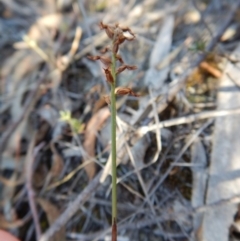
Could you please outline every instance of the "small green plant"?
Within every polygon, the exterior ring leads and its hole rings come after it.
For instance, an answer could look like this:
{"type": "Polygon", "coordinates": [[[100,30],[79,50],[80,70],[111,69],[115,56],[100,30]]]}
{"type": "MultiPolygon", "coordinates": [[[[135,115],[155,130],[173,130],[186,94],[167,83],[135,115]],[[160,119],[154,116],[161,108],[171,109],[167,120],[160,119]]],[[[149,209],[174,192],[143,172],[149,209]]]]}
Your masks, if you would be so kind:
{"type": "Polygon", "coordinates": [[[139,96],[133,92],[131,88],[125,87],[116,87],[116,81],[117,75],[126,70],[134,70],[138,68],[133,65],[126,65],[121,57],[118,53],[119,47],[125,40],[130,41],[135,40],[135,35],[130,28],[126,27],[125,28],[121,27],[117,24],[113,25],[107,25],[100,22],[100,29],[104,29],[108,37],[111,41],[111,46],[105,48],[101,51],[102,55],[88,56],[89,59],[94,60],[100,60],[106,68],[103,68],[107,81],[111,87],[111,91],[110,96],[104,96],[105,100],[111,107],[111,145],[112,167],[112,241],[117,241],[117,176],[116,169],[117,171],[116,156],[116,95],[128,95],[139,96]],[[130,35],[130,37],[125,36],[123,32],[128,32],[130,35]],[[107,53],[109,51],[111,56],[107,55],[103,55],[107,53]]]}
{"type": "Polygon", "coordinates": [[[71,129],[74,134],[78,134],[78,133],[83,131],[84,127],[84,126],[80,121],[76,119],[71,116],[71,112],[67,110],[68,111],[61,111],[59,112],[60,116],[60,118],[58,118],[62,121],[66,121],[64,122],[68,123],[71,128],[71,129]]]}
{"type": "Polygon", "coordinates": [[[199,41],[195,41],[189,48],[190,51],[196,52],[201,51],[199,52],[204,52],[206,48],[206,41],[202,40],[197,40],[199,41]]]}

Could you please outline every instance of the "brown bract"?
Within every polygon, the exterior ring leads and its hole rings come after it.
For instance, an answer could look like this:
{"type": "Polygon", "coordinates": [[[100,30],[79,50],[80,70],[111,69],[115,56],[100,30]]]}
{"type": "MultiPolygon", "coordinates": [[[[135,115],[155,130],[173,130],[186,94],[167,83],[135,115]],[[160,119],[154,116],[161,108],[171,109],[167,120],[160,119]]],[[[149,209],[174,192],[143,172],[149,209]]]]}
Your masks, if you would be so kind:
{"type": "Polygon", "coordinates": [[[131,65],[123,65],[121,66],[117,69],[116,74],[118,74],[122,72],[126,69],[131,70],[136,70],[137,68],[137,66],[131,65]]]}
{"type": "Polygon", "coordinates": [[[88,56],[88,59],[95,61],[95,60],[99,60],[107,67],[109,67],[111,64],[112,63],[110,58],[106,56],[88,56]]]}
{"type": "Polygon", "coordinates": [[[117,87],[115,90],[115,94],[118,95],[131,95],[136,97],[140,96],[139,95],[133,92],[131,88],[125,87],[117,87]]]}

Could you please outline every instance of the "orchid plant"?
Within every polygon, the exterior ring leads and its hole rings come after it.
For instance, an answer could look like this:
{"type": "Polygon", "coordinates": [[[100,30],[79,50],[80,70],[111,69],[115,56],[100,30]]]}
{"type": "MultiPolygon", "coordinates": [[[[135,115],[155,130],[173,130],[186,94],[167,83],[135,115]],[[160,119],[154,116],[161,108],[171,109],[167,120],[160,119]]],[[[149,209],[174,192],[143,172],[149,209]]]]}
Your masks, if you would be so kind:
{"type": "Polygon", "coordinates": [[[111,107],[111,146],[112,168],[112,241],[117,241],[117,177],[116,148],[116,110],[116,96],[121,95],[126,95],[139,96],[133,92],[131,88],[125,87],[116,87],[116,81],[117,75],[126,70],[135,70],[138,68],[133,65],[129,65],[125,64],[120,54],[118,53],[120,45],[126,41],[131,41],[135,39],[135,35],[130,28],[126,27],[120,27],[119,24],[112,25],[108,25],[100,22],[100,29],[105,30],[108,37],[111,41],[111,46],[105,48],[100,51],[102,55],[92,56],[88,56],[89,59],[94,60],[100,60],[104,66],[103,70],[106,77],[106,81],[111,85],[111,91],[110,95],[103,96],[105,100],[111,107]],[[130,35],[130,37],[124,35],[127,31],[130,35]]]}

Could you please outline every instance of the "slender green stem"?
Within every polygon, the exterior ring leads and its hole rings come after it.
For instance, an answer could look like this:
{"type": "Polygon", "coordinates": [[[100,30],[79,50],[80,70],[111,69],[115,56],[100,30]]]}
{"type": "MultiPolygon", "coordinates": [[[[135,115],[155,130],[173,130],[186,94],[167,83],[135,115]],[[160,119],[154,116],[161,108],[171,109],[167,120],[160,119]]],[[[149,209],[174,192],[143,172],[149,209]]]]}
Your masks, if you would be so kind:
{"type": "Polygon", "coordinates": [[[115,94],[116,80],[116,58],[114,52],[112,55],[112,60],[111,73],[113,77],[113,82],[111,85],[111,143],[112,163],[112,223],[116,222],[117,214],[117,173],[116,168],[117,170],[116,157],[116,98],[115,94]]]}

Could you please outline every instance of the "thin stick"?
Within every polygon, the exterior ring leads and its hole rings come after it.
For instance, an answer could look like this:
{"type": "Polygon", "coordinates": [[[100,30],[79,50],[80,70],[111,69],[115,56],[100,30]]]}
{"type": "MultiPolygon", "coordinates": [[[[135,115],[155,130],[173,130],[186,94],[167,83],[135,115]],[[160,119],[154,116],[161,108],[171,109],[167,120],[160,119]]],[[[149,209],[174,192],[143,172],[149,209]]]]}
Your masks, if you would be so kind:
{"type": "Polygon", "coordinates": [[[41,235],[41,232],[36,205],[34,195],[35,197],[35,194],[32,185],[33,167],[34,157],[33,153],[35,142],[35,138],[36,134],[35,132],[30,143],[27,154],[25,166],[26,176],[26,187],[29,203],[29,204],[33,219],[36,232],[36,238],[38,241],[41,235]]]}
{"type": "Polygon", "coordinates": [[[225,116],[234,115],[240,114],[240,108],[235,108],[237,109],[220,110],[206,111],[199,113],[186,116],[172,119],[160,122],[157,126],[156,124],[150,126],[146,126],[140,127],[137,131],[140,135],[144,135],[148,132],[150,131],[154,131],[159,128],[174,126],[184,124],[188,124],[198,120],[204,119],[221,117],[225,116]]]}
{"type": "MultiPolygon", "coordinates": [[[[159,128],[159,123],[160,123],[157,111],[156,103],[154,102],[152,102],[152,106],[154,114],[155,124],[158,128],[156,129],[155,130],[157,146],[157,149],[155,153],[152,161],[151,162],[155,163],[157,160],[162,149],[161,134],[161,128],[159,128]]],[[[153,92],[151,88],[149,86],[149,93],[151,98],[153,98],[153,92]]]]}

